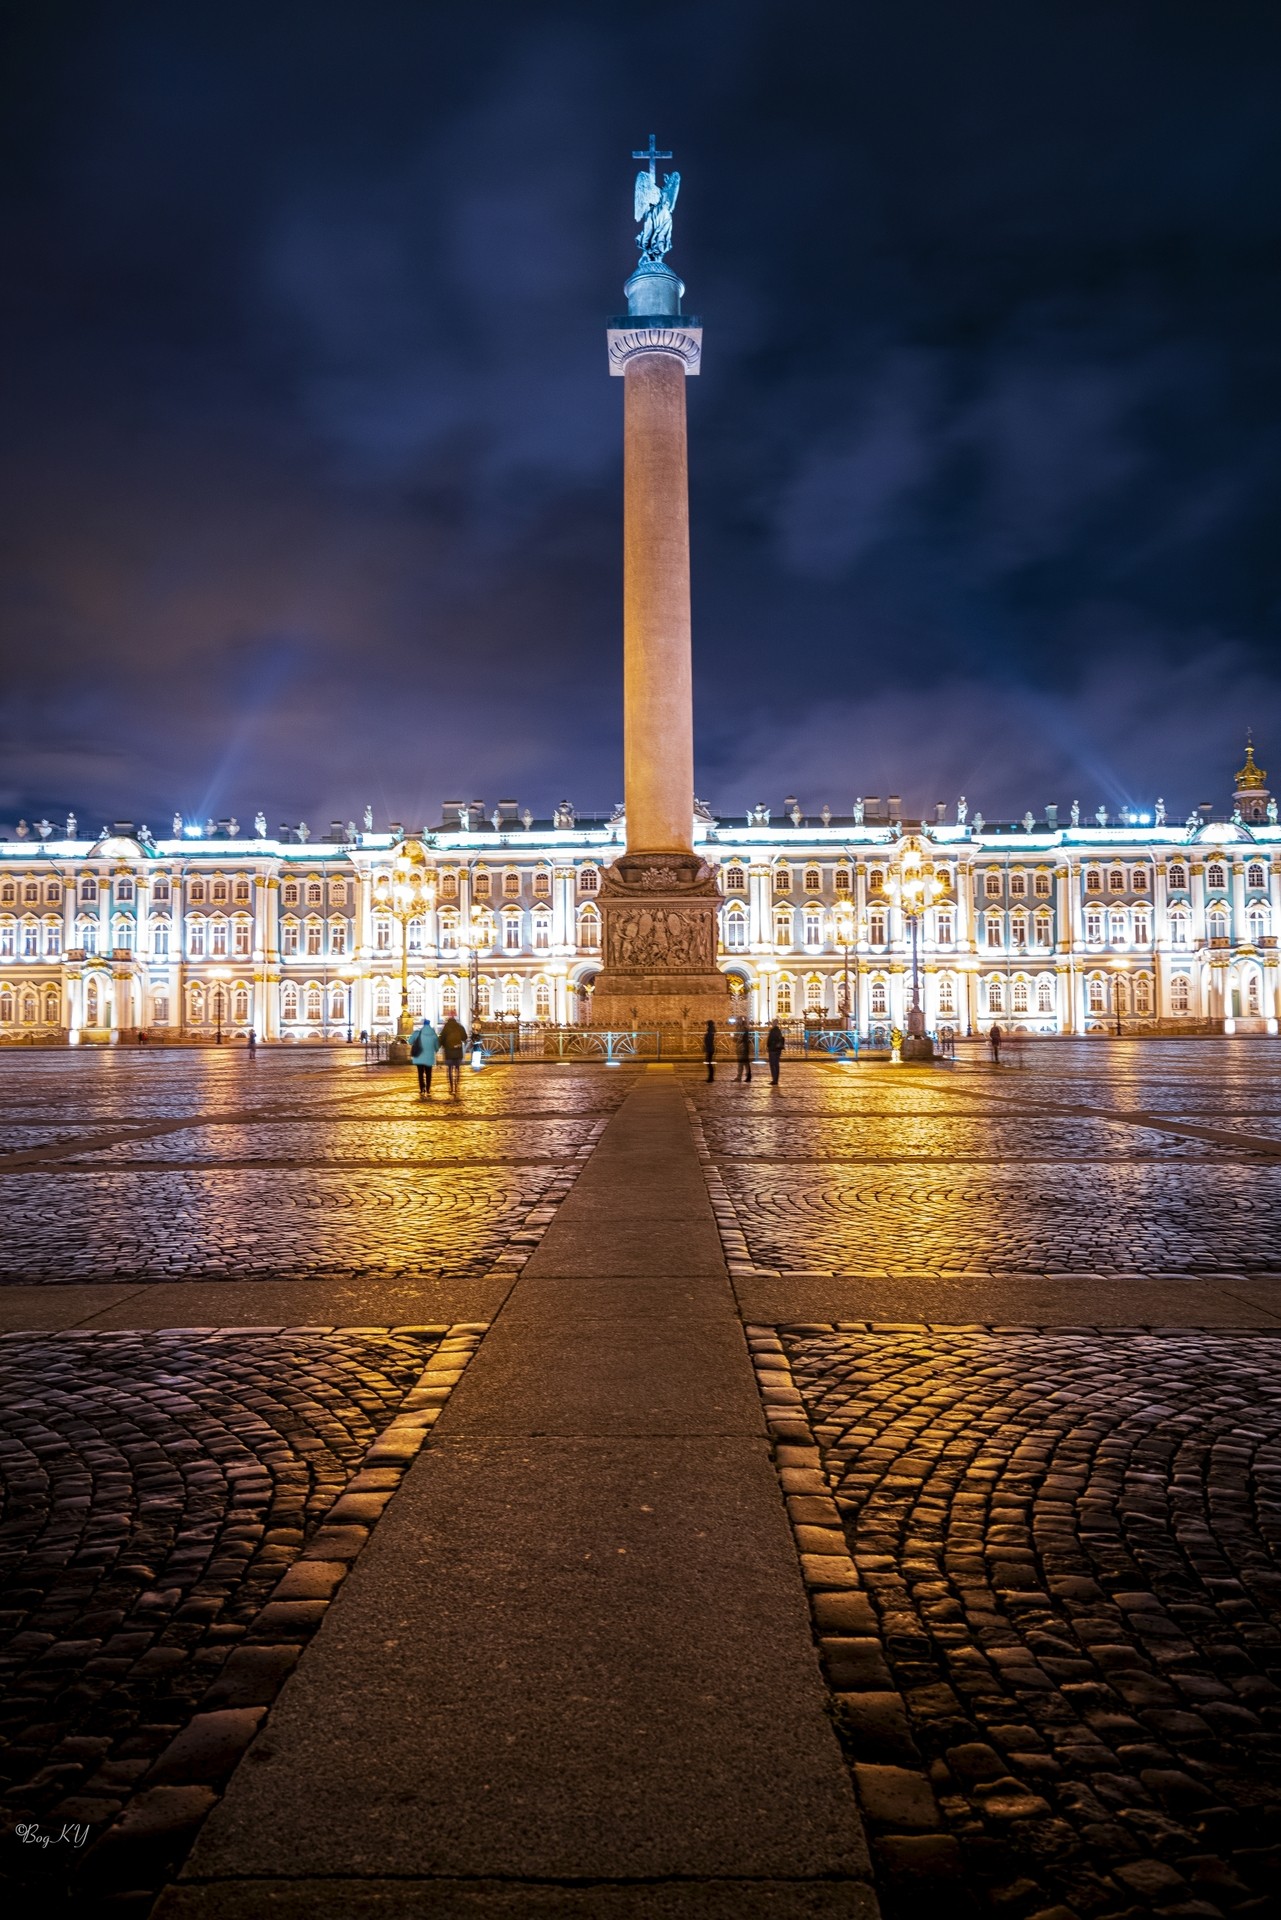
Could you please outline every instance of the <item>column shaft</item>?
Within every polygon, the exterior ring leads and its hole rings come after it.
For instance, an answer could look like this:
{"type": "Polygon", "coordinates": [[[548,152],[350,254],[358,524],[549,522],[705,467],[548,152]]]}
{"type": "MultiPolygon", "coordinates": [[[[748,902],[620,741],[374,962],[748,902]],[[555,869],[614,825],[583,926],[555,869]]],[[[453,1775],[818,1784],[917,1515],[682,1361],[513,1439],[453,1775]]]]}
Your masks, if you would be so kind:
{"type": "Polygon", "coordinates": [[[650,852],[691,850],[693,804],[693,756],[689,524],[684,363],[675,355],[658,352],[631,359],[625,373],[624,560],[625,799],[629,849],[650,852]]]}

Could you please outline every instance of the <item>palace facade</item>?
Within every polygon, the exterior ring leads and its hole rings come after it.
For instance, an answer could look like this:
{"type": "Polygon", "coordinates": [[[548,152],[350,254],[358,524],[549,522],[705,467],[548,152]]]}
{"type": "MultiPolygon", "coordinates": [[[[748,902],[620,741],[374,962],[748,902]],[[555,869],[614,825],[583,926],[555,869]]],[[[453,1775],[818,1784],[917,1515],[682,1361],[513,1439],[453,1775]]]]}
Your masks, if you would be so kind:
{"type": "MultiPolygon", "coordinates": [[[[262,815],[248,837],[234,820],[183,825],[164,840],[122,821],[92,840],[41,822],[0,843],[0,1041],[105,1044],[144,1033],[158,1043],[242,1038],[310,1042],[394,1032],[401,1013],[566,1025],[590,1022],[592,982],[600,967],[600,877],[625,846],[622,816],[581,818],[566,804],[543,822],[505,800],[492,811],[453,802],[432,831],[333,829],[321,840],[300,829],[269,838],[262,815]]],[[[905,821],[895,799],[858,801],[848,815],[805,816],[793,799],[731,819],[698,807],[693,843],[720,880],[720,957],[738,1011],[753,1020],[825,1021],[875,1038],[906,1024],[914,961],[927,1028],[963,1034],[1001,1025],[1034,1034],[1277,1031],[1281,850],[1277,810],[1249,748],[1229,812],[1170,823],[1163,814],[1059,818],[1055,807],[1014,824],[991,825],[959,803],[955,820],[905,821]]]]}

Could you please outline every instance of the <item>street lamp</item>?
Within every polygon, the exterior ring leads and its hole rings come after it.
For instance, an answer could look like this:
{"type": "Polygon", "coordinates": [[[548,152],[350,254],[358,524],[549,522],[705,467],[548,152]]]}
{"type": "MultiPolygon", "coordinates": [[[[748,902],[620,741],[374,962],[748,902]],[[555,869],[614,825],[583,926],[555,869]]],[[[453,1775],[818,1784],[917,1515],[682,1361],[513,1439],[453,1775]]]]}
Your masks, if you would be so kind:
{"type": "Polygon", "coordinates": [[[836,935],[843,954],[843,970],[841,990],[841,1013],[847,1031],[850,1025],[852,1008],[850,970],[850,950],[855,937],[856,925],[853,910],[849,905],[842,905],[836,912],[836,935]]]}
{"type": "Polygon", "coordinates": [[[402,933],[401,1005],[397,1023],[397,1039],[403,1044],[414,1027],[409,1010],[408,975],[408,926],[412,920],[420,918],[433,907],[436,893],[434,878],[426,872],[423,852],[417,842],[407,841],[402,845],[390,877],[385,873],[380,875],[375,892],[375,904],[382,911],[388,912],[401,924],[402,933]]]}
{"type": "Polygon", "coordinates": [[[215,983],[215,1013],[216,1023],[215,1044],[220,1046],[223,1041],[222,1027],[224,1008],[224,988],[225,970],[215,969],[212,976],[215,983]]]}
{"type": "Polygon", "coordinates": [[[353,1037],[353,1008],[354,986],[358,971],[353,966],[345,966],[339,970],[346,989],[346,1043],[351,1044],[353,1037]]]}
{"type": "Polygon", "coordinates": [[[914,840],[909,840],[903,853],[897,880],[888,890],[896,899],[911,928],[912,944],[911,1006],[908,1013],[906,1035],[902,1051],[904,1059],[929,1060],[933,1058],[933,1044],[925,1030],[924,1015],[920,1003],[919,924],[927,905],[932,904],[942,890],[942,884],[932,872],[927,874],[921,864],[920,850],[914,840]]]}

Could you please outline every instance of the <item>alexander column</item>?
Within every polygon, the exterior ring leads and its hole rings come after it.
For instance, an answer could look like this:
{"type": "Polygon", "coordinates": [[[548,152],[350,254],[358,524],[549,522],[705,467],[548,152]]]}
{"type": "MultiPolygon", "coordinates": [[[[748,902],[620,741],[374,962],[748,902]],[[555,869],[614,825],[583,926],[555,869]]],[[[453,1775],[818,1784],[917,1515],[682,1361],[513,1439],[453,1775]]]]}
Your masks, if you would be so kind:
{"type": "Polygon", "coordinates": [[[607,1027],[697,1025],[728,1012],[728,982],[717,966],[719,893],[712,872],[692,848],[694,812],[689,524],[685,380],[700,369],[701,322],[680,312],[685,285],[665,263],[681,175],[671,171],[658,180],[655,163],[673,156],[658,150],[651,134],[649,148],[632,156],[646,162],[634,185],[640,261],[625,287],[629,313],[608,323],[609,372],[624,380],[624,725],[626,850],[605,874],[601,892],[604,963],[592,997],[592,1023],[607,1027]]]}

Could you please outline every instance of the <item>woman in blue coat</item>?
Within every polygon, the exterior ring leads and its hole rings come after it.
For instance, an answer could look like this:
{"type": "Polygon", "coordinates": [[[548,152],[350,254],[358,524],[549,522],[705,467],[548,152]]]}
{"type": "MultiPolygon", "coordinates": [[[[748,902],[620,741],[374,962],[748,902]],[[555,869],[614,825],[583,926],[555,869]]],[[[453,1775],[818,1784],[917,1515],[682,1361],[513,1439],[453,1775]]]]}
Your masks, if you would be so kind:
{"type": "Polygon", "coordinates": [[[413,1037],[410,1049],[411,1058],[417,1067],[419,1098],[426,1099],[430,1097],[432,1074],[439,1047],[439,1039],[429,1020],[425,1017],[413,1037]]]}

